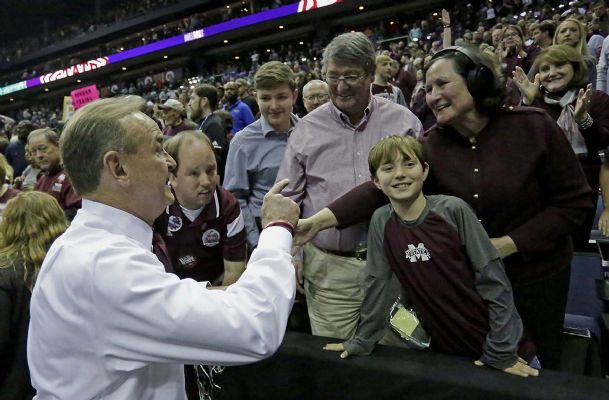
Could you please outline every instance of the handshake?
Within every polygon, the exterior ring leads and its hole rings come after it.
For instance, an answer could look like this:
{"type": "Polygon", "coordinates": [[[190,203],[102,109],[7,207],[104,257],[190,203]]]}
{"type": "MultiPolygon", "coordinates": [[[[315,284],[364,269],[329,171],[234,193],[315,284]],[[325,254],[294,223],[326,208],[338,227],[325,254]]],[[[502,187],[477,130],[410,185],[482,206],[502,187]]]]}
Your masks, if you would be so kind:
{"type": "Polygon", "coordinates": [[[264,197],[261,213],[261,220],[263,228],[272,222],[281,221],[289,223],[294,229],[294,246],[301,246],[314,238],[319,231],[334,227],[338,224],[335,215],[326,207],[308,218],[299,220],[300,210],[299,206],[292,200],[281,195],[281,191],[286,187],[289,181],[285,179],[274,185],[264,197]]]}
{"type": "Polygon", "coordinates": [[[262,228],[273,222],[280,221],[287,223],[293,227],[297,226],[300,213],[300,208],[294,201],[281,195],[281,191],[286,187],[290,180],[284,179],[274,185],[264,197],[263,204],[261,210],[261,218],[262,228]]]}

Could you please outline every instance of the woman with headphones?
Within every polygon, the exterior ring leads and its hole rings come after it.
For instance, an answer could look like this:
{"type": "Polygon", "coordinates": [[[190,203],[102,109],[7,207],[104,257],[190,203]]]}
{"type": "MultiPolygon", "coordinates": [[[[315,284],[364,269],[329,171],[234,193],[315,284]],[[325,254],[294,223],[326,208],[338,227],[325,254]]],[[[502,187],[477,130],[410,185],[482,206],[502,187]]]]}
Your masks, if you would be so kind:
{"type": "MultiPolygon", "coordinates": [[[[504,108],[505,84],[492,61],[477,50],[460,47],[451,47],[436,53],[426,68],[426,101],[438,121],[421,139],[431,169],[424,189],[428,193],[438,193],[460,197],[471,206],[503,259],[513,290],[515,304],[524,324],[535,344],[542,368],[560,369],[562,332],[567,298],[572,252],[571,234],[583,221],[588,210],[592,207],[591,192],[572,149],[553,119],[540,109],[514,107],[504,108]]],[[[386,200],[372,184],[366,183],[356,188],[310,218],[299,222],[299,231],[304,240],[320,230],[332,226],[345,226],[369,218],[374,210],[386,200]]]]}

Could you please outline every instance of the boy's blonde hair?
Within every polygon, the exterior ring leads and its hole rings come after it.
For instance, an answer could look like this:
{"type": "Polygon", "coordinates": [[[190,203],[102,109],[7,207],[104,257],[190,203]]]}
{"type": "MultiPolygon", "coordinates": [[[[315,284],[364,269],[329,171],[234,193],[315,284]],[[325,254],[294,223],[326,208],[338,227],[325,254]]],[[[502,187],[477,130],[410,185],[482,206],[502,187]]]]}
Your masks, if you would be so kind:
{"type": "Polygon", "coordinates": [[[292,69],[284,63],[277,61],[271,61],[262,65],[257,71],[254,77],[254,85],[256,90],[270,90],[287,83],[291,90],[297,89],[297,86],[292,69]]]}
{"type": "Polygon", "coordinates": [[[395,160],[400,155],[406,159],[416,159],[424,166],[426,162],[421,143],[414,138],[409,136],[392,135],[382,139],[372,147],[369,153],[368,160],[369,168],[371,176],[375,177],[377,169],[383,164],[395,160]]]}
{"type": "Polygon", "coordinates": [[[383,54],[376,56],[375,62],[378,64],[384,62],[392,62],[393,60],[390,56],[383,54]]]}

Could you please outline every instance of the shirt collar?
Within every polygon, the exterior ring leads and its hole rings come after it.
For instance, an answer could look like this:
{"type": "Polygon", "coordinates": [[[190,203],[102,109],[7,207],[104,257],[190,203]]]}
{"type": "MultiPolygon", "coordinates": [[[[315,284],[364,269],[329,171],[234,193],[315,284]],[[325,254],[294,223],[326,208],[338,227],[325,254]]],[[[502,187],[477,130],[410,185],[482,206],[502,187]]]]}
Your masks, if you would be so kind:
{"type": "Polygon", "coordinates": [[[299,119],[293,112],[290,116],[291,122],[291,126],[287,132],[277,132],[268,122],[261,114],[260,119],[261,128],[262,132],[265,137],[272,136],[278,136],[287,133],[286,137],[288,137],[293,130],[299,120],[299,119]]]}
{"type": "Polygon", "coordinates": [[[116,234],[125,235],[141,244],[142,247],[148,250],[151,248],[153,231],[151,227],[144,221],[132,214],[120,209],[98,202],[83,198],[82,201],[82,210],[87,214],[91,214],[97,218],[97,224],[103,229],[111,233],[116,234]]]}
{"type": "Polygon", "coordinates": [[[232,105],[229,104],[228,107],[229,110],[233,110],[235,108],[239,105],[241,104],[241,100],[240,99],[236,99],[238,100],[232,105]]]}
{"type": "Polygon", "coordinates": [[[332,114],[337,120],[350,127],[354,127],[356,128],[365,124],[366,124],[369,119],[371,114],[378,106],[378,101],[376,97],[370,94],[370,99],[368,104],[364,111],[364,115],[362,119],[357,126],[353,126],[350,121],[349,117],[336,107],[334,103],[330,101],[330,109],[332,114]]]}
{"type": "MultiPolygon", "coordinates": [[[[191,224],[200,224],[205,221],[210,221],[219,218],[220,214],[220,208],[218,194],[218,188],[216,188],[212,199],[209,204],[205,206],[199,215],[191,224]]],[[[174,203],[169,206],[169,215],[178,216],[184,221],[189,222],[182,209],[175,195],[175,192],[173,192],[176,199],[174,203]]]]}

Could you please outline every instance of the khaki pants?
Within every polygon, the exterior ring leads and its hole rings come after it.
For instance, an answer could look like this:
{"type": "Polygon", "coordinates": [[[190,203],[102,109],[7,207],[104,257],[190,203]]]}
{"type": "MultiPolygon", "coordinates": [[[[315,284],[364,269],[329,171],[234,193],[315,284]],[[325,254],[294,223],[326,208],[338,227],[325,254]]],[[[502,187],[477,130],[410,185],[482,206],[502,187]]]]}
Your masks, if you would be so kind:
{"type": "Polygon", "coordinates": [[[327,253],[311,244],[307,244],[304,248],[304,284],[309,316],[313,335],[331,337],[339,339],[349,339],[353,337],[356,331],[359,320],[363,296],[362,286],[364,277],[365,261],[361,261],[354,258],[342,257],[327,253]]]}

